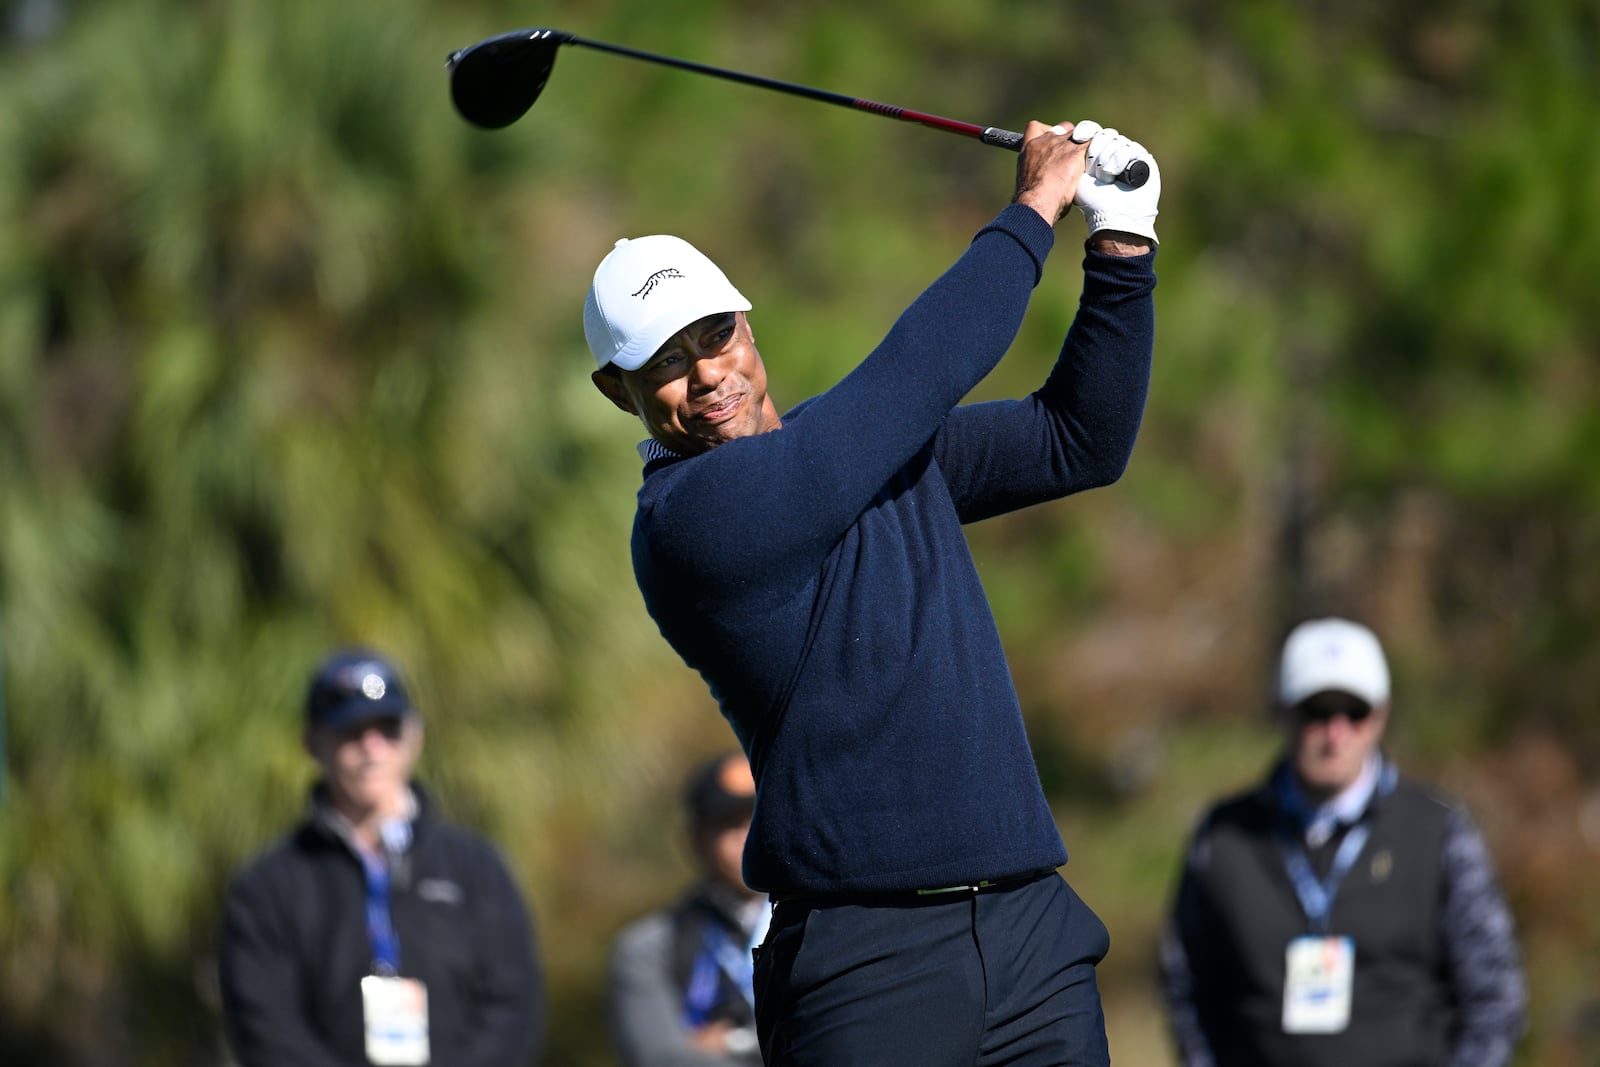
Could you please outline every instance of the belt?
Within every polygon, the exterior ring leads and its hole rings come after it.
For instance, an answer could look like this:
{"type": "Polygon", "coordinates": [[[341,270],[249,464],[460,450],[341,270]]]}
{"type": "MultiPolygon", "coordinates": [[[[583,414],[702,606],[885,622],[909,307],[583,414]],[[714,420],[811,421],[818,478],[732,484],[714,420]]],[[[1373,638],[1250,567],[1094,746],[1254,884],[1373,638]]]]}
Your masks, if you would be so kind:
{"type": "Polygon", "coordinates": [[[966,883],[939,887],[898,890],[843,892],[819,892],[811,891],[775,892],[768,895],[772,904],[801,901],[815,905],[859,903],[884,904],[932,903],[951,900],[956,894],[978,894],[989,890],[1014,887],[1054,874],[1056,869],[1052,867],[966,883]]]}

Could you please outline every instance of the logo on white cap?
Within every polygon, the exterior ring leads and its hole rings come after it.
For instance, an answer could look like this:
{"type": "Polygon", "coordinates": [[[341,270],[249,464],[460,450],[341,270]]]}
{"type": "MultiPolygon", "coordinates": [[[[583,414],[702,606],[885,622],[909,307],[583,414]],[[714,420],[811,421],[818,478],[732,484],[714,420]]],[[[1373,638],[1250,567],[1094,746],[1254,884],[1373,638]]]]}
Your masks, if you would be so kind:
{"type": "Polygon", "coordinates": [[[1382,649],[1375,635],[1365,627],[1343,619],[1325,618],[1302,623],[1291,632],[1284,645],[1279,674],[1279,699],[1283,705],[1292,706],[1317,693],[1330,690],[1348,693],[1373,706],[1387,703],[1390,693],[1390,675],[1382,649]]]}
{"type": "Polygon", "coordinates": [[[662,280],[668,278],[682,278],[683,274],[678,269],[670,267],[657,271],[650,276],[642,287],[631,295],[642,298],[648,297],[656,285],[662,280]]]}
{"type": "Polygon", "coordinates": [[[750,310],[752,306],[711,260],[684,240],[668,234],[619,240],[597,268],[585,303],[584,322],[586,340],[599,367],[613,364],[627,371],[642,367],[673,334],[708,315],[750,310]]]}

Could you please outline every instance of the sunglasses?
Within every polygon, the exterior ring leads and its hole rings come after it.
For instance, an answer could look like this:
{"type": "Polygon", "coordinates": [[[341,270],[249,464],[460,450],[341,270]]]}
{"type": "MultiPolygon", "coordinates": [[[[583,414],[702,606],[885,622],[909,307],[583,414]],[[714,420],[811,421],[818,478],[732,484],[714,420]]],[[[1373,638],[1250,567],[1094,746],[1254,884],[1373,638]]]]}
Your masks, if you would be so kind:
{"type": "Polygon", "coordinates": [[[1324,724],[1337,717],[1343,716],[1352,724],[1363,723],[1373,712],[1374,708],[1353,695],[1333,692],[1326,692],[1313,695],[1295,706],[1296,718],[1303,724],[1324,724]]]}
{"type": "Polygon", "coordinates": [[[368,730],[375,730],[385,739],[390,742],[398,742],[404,733],[404,719],[399,716],[382,716],[377,718],[365,720],[337,729],[334,734],[340,744],[362,739],[368,730]]]}

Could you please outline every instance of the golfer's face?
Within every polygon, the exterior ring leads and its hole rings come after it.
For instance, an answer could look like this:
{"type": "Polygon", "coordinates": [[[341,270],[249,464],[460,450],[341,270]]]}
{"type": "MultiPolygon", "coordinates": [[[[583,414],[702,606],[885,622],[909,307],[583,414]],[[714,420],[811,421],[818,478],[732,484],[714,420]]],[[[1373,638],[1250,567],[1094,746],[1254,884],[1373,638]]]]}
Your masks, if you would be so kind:
{"type": "Polygon", "coordinates": [[[780,422],[768,394],[765,368],[743,313],[735,312],[704,317],[672,336],[640,370],[620,375],[628,403],[658,441],[681,454],[696,455],[727,441],[779,428],[780,422]]]}

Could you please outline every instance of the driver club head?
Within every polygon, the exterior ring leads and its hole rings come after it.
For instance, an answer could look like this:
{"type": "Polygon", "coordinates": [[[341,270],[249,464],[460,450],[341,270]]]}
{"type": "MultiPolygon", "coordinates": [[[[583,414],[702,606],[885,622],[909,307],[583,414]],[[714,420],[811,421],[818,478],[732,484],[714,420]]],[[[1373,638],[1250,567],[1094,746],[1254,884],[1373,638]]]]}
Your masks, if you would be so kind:
{"type": "Polygon", "coordinates": [[[537,27],[504,33],[451,53],[447,60],[452,101],[463,118],[482,129],[498,129],[509,125],[525,114],[538,98],[552,71],[558,46],[574,39],[573,35],[557,30],[537,27]]]}

